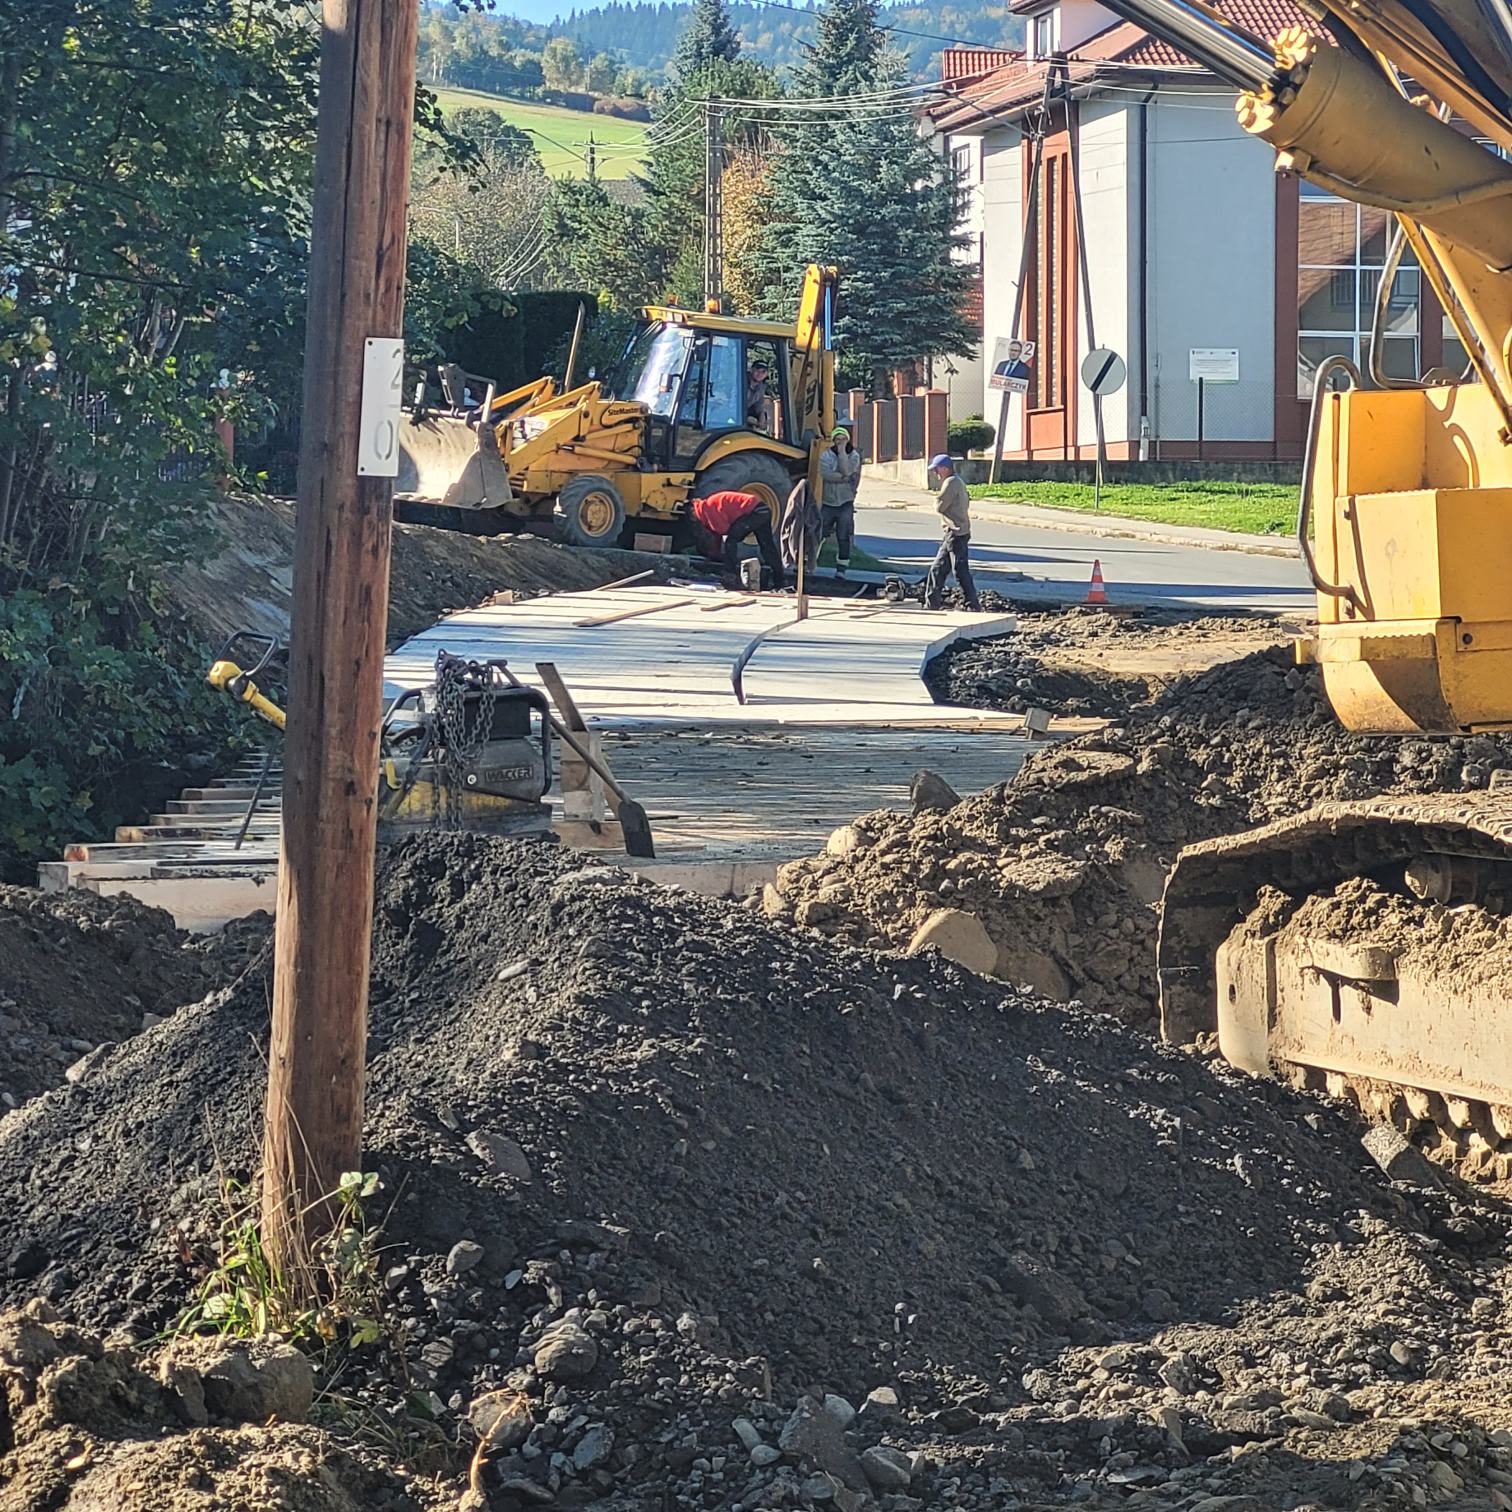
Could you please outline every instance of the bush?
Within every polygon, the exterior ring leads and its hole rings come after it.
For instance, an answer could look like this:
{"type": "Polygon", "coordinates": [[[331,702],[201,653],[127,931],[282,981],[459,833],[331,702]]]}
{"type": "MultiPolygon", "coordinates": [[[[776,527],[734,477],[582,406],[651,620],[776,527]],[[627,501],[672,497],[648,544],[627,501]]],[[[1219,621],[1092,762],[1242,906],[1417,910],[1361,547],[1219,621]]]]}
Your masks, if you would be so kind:
{"type": "Polygon", "coordinates": [[[122,607],[107,608],[77,593],[23,589],[0,597],[0,880],[35,882],[35,862],[58,859],[65,843],[110,838],[115,825],[135,821],[181,787],[189,769],[212,770],[232,747],[249,741],[248,725],[231,702],[205,684],[206,648],[184,632],[173,615],[136,619],[122,607]]]}
{"type": "MultiPolygon", "coordinates": [[[[496,380],[502,393],[551,371],[560,378],[562,367],[551,365],[559,352],[565,356],[580,305],[587,304],[587,328],[590,333],[599,311],[598,299],[590,293],[562,290],[511,293],[508,297],[480,290],[474,296],[474,308],[470,316],[441,335],[440,342],[448,359],[459,363],[466,370],[496,380]]],[[[587,370],[580,364],[578,378],[587,370]]]]}
{"type": "Polygon", "coordinates": [[[963,456],[978,450],[985,450],[993,444],[995,437],[995,427],[980,416],[972,416],[963,421],[951,421],[947,429],[947,449],[952,455],[963,456]]]}

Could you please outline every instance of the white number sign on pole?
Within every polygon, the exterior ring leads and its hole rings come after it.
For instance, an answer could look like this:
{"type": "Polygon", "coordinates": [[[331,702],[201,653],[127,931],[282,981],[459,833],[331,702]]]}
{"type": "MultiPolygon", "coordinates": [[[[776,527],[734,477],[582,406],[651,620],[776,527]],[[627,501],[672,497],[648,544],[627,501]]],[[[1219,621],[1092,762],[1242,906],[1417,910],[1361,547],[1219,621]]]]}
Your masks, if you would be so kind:
{"type": "Polygon", "coordinates": [[[364,343],[364,355],[357,468],[358,476],[395,478],[398,473],[404,354],[402,338],[367,338],[364,343]]]}
{"type": "Polygon", "coordinates": [[[1189,352],[1189,380],[1194,382],[1219,383],[1236,383],[1240,382],[1239,349],[1221,348],[1191,348],[1189,352]]]}

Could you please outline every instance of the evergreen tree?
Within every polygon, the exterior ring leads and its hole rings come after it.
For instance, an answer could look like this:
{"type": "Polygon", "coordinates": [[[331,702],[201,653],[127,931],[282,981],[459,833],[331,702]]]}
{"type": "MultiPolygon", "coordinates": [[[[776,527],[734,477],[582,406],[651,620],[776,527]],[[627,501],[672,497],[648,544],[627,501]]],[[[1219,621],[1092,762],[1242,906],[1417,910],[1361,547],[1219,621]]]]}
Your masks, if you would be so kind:
{"type": "Polygon", "coordinates": [[[631,311],[645,302],[657,285],[657,250],[647,237],[644,209],[613,198],[599,180],[563,179],[552,181],[545,209],[544,257],[548,277],[559,287],[591,289],[600,294],[601,303],[615,311],[631,311]]]}
{"type": "Polygon", "coordinates": [[[725,0],[696,0],[689,23],[680,36],[674,58],[675,73],[679,79],[685,79],[717,61],[734,62],[740,53],[740,39],[730,17],[725,0]]]}
{"type": "Polygon", "coordinates": [[[795,73],[795,94],[801,96],[833,96],[873,90],[880,75],[897,69],[897,60],[887,58],[887,39],[877,24],[877,6],[873,0],[830,0],[818,14],[814,41],[807,47],[805,59],[795,73]]]}
{"type": "Polygon", "coordinates": [[[828,0],[818,18],[816,39],[798,76],[796,95],[833,98],[836,105],[806,118],[786,135],[771,169],[771,217],[746,268],[747,281],[765,289],[762,304],[773,314],[789,319],[803,270],[811,262],[838,265],[841,283],[837,329],[842,367],[855,378],[866,377],[880,389],[889,371],[925,357],[972,352],[975,337],[964,316],[972,271],[954,257],[966,244],[960,226],[962,193],[948,166],[921,135],[912,111],[848,104],[856,95],[894,88],[906,82],[904,60],[888,47],[873,0],[828,0]]]}
{"type": "MultiPolygon", "coordinates": [[[[686,304],[697,304],[702,298],[702,258],[705,180],[705,102],[712,99],[768,99],[779,93],[772,71],[751,60],[715,58],[679,78],[664,94],[658,109],[644,181],[649,232],[660,251],[665,284],[661,292],[686,304]]],[[[720,132],[725,154],[761,146],[765,131],[747,115],[728,107],[721,110],[720,132]]]]}

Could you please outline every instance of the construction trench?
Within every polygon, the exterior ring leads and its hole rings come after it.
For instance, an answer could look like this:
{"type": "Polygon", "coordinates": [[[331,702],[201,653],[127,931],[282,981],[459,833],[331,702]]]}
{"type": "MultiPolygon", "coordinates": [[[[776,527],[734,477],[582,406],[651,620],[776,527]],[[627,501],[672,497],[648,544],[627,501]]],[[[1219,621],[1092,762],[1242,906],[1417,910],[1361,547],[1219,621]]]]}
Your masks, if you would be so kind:
{"type": "MultiPolygon", "coordinates": [[[[1205,1042],[1177,1049],[1158,1042],[1155,947],[1161,886],[1178,849],[1343,798],[1478,791],[1512,758],[1512,739],[1379,739],[1343,733],[1273,620],[1150,612],[1126,617],[1018,604],[1011,634],[953,644],[926,673],[940,702],[1001,717],[1035,706],[1077,721],[1032,750],[1004,724],[989,735],[1020,768],[959,800],[924,783],[917,804],[854,812],[743,897],[715,900],[632,876],[601,853],[445,832],[408,839],[381,854],[374,925],[366,1168],[377,1175],[372,1256],[357,1279],[375,1336],[357,1347],[181,1335],[178,1326],[223,1270],[225,1232],[256,1175],[271,974],[267,917],[193,936],[133,898],[9,888],[0,901],[0,1322],[0,1510],[602,1508],[1132,1508],[1232,1512],[1283,1508],[1512,1507],[1505,1153],[1485,1127],[1419,1120],[1431,1163],[1392,1162],[1393,1181],[1361,1143],[1376,1109],[1228,1069],[1205,1042]]],[[[1374,895],[1368,880],[1303,905],[1315,933],[1361,918],[1440,950],[1451,991],[1493,975],[1509,931],[1495,899],[1454,907],[1374,895]]],[[[1294,926],[1279,901],[1259,928],[1294,926]]]]}

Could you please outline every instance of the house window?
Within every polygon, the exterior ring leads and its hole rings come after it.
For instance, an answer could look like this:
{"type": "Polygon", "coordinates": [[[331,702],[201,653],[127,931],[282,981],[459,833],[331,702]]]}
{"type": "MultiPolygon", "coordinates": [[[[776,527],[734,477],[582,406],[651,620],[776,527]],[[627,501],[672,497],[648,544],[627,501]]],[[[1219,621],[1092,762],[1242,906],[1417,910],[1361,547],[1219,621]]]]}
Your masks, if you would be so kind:
{"type": "MultiPolygon", "coordinates": [[[[1298,398],[1312,398],[1316,370],[1327,357],[1341,354],[1365,370],[1369,362],[1374,308],[1391,231],[1389,213],[1337,198],[1304,181],[1300,185],[1298,248],[1298,398]]],[[[1420,276],[1410,248],[1405,251],[1391,290],[1383,334],[1383,367],[1388,375],[1414,378],[1420,371],[1420,276]]]]}
{"type": "Polygon", "coordinates": [[[970,184],[972,175],[972,147],[968,144],[952,145],[950,156],[954,178],[957,185],[964,189],[970,184]]]}
{"type": "Polygon", "coordinates": [[[1032,17],[1030,21],[1030,33],[1031,59],[1038,60],[1053,56],[1058,47],[1058,8],[1053,8],[1032,17]]]}

